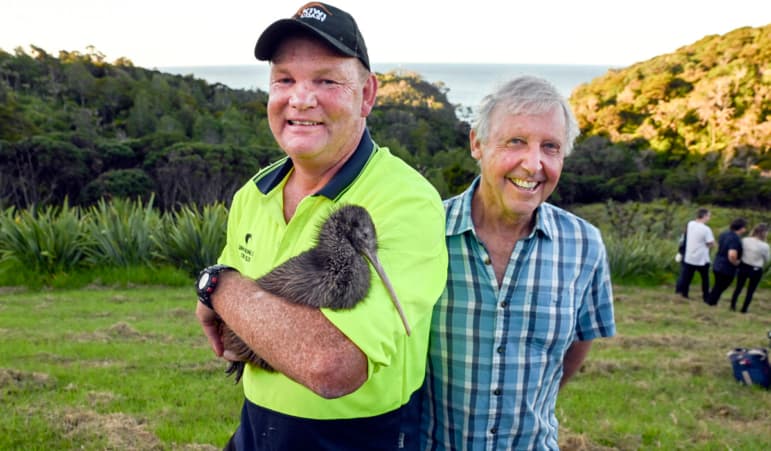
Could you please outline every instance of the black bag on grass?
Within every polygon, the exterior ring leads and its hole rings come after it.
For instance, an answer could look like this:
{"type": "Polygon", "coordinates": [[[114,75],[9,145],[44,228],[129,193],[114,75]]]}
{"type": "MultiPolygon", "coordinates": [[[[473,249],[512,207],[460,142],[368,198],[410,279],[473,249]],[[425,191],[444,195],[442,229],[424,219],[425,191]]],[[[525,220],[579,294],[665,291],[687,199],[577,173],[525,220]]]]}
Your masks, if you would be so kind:
{"type": "Polygon", "coordinates": [[[733,373],[736,380],[747,385],[757,384],[767,389],[771,386],[771,370],[768,359],[768,351],[764,348],[735,348],[727,354],[728,358],[732,365],[733,373]]]}

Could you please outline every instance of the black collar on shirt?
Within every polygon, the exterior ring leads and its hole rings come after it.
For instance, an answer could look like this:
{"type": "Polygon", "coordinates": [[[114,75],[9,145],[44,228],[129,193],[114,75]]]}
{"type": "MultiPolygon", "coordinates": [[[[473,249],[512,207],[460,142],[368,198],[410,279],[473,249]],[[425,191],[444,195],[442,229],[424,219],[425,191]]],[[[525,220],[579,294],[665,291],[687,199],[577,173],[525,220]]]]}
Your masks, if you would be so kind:
{"type": "MultiPolygon", "coordinates": [[[[330,199],[334,199],[344,192],[361,172],[373,152],[377,150],[375,145],[367,128],[366,127],[356,150],[327,184],[313,195],[322,195],[330,199]]],[[[255,182],[260,191],[265,195],[278,185],[286,176],[293,166],[292,160],[287,157],[282,164],[278,164],[256,178],[255,182]]]]}

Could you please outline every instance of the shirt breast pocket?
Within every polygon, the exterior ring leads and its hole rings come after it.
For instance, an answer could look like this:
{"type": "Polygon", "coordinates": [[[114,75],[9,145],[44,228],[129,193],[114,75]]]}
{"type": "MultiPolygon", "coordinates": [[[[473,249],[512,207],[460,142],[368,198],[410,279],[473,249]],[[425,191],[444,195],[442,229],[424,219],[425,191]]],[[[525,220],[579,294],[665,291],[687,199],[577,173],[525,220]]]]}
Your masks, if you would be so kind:
{"type": "Polygon", "coordinates": [[[574,299],[575,294],[572,287],[567,287],[556,293],[542,291],[536,295],[533,302],[526,311],[526,322],[528,323],[526,340],[531,350],[548,354],[561,356],[567,349],[574,339],[576,309],[574,299]]]}

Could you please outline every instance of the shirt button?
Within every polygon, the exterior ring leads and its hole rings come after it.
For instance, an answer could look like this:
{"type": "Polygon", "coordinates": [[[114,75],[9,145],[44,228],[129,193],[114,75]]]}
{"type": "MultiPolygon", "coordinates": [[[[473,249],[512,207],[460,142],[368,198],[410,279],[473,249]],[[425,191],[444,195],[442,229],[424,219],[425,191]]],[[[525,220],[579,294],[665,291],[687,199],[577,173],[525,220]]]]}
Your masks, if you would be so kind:
{"type": "Polygon", "coordinates": [[[502,346],[498,346],[500,347],[497,347],[496,351],[500,354],[502,354],[504,351],[504,347],[502,346]]]}
{"type": "Polygon", "coordinates": [[[497,396],[500,396],[502,392],[501,389],[498,388],[493,391],[493,394],[497,396]]]}
{"type": "Polygon", "coordinates": [[[490,429],[490,433],[492,434],[496,434],[497,432],[497,428],[494,427],[490,429]]]}
{"type": "Polygon", "coordinates": [[[491,264],[491,260],[488,255],[488,257],[485,257],[484,262],[485,265],[489,265],[491,264]]]}
{"type": "Polygon", "coordinates": [[[508,306],[508,302],[507,301],[503,301],[500,303],[500,307],[502,308],[506,308],[508,306]]]}

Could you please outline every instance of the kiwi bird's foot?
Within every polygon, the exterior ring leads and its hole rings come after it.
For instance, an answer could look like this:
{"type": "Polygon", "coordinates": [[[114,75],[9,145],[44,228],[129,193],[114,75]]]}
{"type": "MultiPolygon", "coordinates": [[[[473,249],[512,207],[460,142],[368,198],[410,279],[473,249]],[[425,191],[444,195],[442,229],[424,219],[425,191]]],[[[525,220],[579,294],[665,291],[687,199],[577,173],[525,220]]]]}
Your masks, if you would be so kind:
{"type": "Polygon", "coordinates": [[[227,378],[232,374],[235,374],[234,384],[238,384],[243,375],[245,367],[245,362],[241,361],[231,361],[225,371],[227,378]]]}

